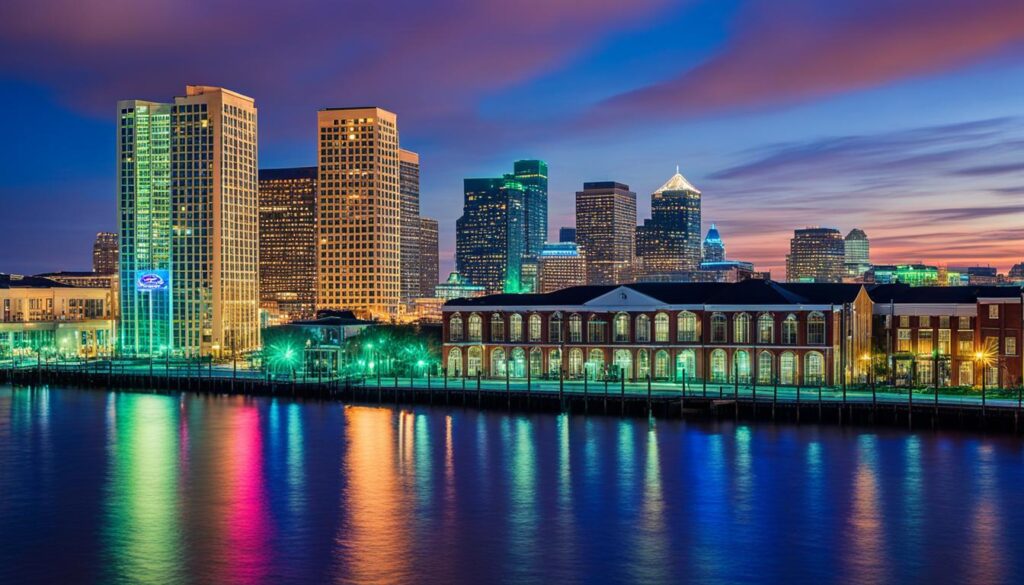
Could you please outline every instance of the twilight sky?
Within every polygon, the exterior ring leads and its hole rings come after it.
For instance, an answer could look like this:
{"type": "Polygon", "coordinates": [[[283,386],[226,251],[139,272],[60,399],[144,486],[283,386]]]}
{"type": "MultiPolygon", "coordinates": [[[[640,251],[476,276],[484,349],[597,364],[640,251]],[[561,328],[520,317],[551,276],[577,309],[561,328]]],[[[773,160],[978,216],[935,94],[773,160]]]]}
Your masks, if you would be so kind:
{"type": "Polygon", "coordinates": [[[627,182],[638,194],[639,221],[648,215],[650,194],[679,167],[703,192],[704,229],[717,222],[731,258],[750,260],[781,278],[791,230],[812,224],[867,231],[875,262],[990,263],[1004,270],[1024,259],[1024,13],[1019,0],[295,0],[289,2],[204,0],[6,0],[0,4],[0,102],[5,140],[0,141],[0,273],[88,269],[94,232],[115,229],[115,102],[126,97],[168,101],[189,83],[223,86],[254,97],[260,112],[260,166],[315,165],[315,115],[320,107],[376,104],[398,113],[402,145],[421,153],[423,214],[440,219],[442,272],[452,269],[455,219],[461,214],[462,178],[507,173],[516,158],[543,158],[550,164],[550,228],[573,224],[574,192],[587,180],[627,182]]]}

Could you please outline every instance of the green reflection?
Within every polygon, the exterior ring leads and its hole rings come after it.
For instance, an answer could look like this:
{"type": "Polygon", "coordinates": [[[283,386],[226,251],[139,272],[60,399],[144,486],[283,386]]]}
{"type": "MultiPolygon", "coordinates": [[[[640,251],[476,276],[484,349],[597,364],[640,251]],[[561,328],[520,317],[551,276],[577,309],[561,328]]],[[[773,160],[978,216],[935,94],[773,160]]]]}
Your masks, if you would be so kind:
{"type": "Polygon", "coordinates": [[[108,422],[110,468],[106,490],[107,523],[105,532],[111,580],[128,583],[155,583],[163,584],[184,582],[185,575],[180,560],[181,536],[178,515],[178,405],[174,399],[158,396],[123,395],[117,397],[114,408],[107,412],[115,418],[108,422]]]}

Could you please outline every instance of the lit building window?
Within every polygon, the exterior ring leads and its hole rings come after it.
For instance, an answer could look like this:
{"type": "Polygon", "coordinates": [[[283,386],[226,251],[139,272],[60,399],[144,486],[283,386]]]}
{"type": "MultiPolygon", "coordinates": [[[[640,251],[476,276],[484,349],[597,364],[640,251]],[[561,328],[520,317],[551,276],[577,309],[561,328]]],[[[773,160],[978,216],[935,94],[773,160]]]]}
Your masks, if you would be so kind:
{"type": "Polygon", "coordinates": [[[482,318],[476,313],[470,315],[468,322],[468,340],[472,342],[478,342],[482,340],[482,318]]]}
{"type": "Polygon", "coordinates": [[[749,343],[750,318],[749,315],[745,313],[741,313],[734,316],[734,334],[733,343],[749,343]]]}
{"type": "Polygon", "coordinates": [[[720,313],[714,313],[711,318],[711,343],[727,343],[727,319],[725,315],[720,313]]]}
{"type": "Polygon", "coordinates": [[[761,344],[772,344],[774,341],[774,321],[771,315],[763,312],[758,318],[757,323],[757,342],[761,344]]]}
{"type": "Polygon", "coordinates": [[[677,318],[677,340],[681,342],[693,342],[697,341],[698,333],[697,319],[695,314],[688,311],[680,312],[677,318]]]}
{"type": "Polygon", "coordinates": [[[625,313],[618,313],[615,317],[613,322],[614,330],[614,342],[629,342],[629,316],[625,313]]]}
{"type": "Polygon", "coordinates": [[[664,313],[658,313],[655,317],[655,341],[661,343],[665,343],[669,341],[669,316],[664,313]]]}
{"type": "Polygon", "coordinates": [[[821,345],[825,344],[825,319],[823,314],[819,312],[813,312],[808,316],[807,331],[807,343],[811,345],[821,345]]]}

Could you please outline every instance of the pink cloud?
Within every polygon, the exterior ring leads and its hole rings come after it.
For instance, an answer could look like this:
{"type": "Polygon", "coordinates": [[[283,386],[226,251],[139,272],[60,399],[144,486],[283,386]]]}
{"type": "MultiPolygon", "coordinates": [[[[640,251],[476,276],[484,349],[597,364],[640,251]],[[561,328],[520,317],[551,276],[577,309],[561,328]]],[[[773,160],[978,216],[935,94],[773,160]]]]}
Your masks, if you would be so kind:
{"type": "Polygon", "coordinates": [[[664,114],[684,117],[719,111],[790,103],[855,90],[870,88],[907,78],[939,73],[970,64],[1005,51],[1024,47],[1024,11],[1019,0],[834,0],[753,0],[742,12],[726,46],[705,63],[665,81],[611,98],[595,110],[587,121],[597,125],[611,116],[664,114]]]}

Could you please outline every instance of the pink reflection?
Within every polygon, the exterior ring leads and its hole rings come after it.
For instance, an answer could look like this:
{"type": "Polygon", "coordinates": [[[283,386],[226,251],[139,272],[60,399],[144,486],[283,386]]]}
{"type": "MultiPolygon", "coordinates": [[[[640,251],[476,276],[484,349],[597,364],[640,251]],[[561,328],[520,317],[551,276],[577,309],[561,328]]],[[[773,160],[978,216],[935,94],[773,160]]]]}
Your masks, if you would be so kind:
{"type": "Polygon", "coordinates": [[[269,550],[270,528],[262,465],[262,437],[260,427],[259,412],[255,406],[245,404],[231,410],[229,441],[227,450],[225,481],[223,487],[226,491],[224,499],[226,503],[224,519],[226,523],[224,538],[225,578],[221,581],[231,583],[252,583],[261,581],[266,576],[271,555],[269,550]]]}

